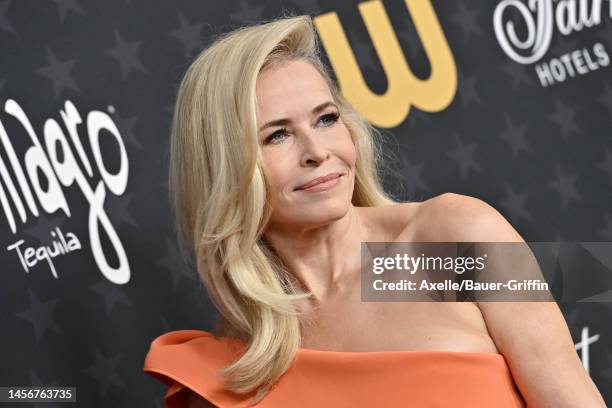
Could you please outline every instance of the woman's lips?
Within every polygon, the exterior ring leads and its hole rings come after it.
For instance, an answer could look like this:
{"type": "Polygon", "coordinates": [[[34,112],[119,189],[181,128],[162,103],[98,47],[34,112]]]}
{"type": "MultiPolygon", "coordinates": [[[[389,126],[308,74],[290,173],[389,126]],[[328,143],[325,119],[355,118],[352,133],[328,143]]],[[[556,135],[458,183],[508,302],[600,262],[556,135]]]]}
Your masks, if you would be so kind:
{"type": "Polygon", "coordinates": [[[340,172],[334,172],[328,174],[324,176],[319,177],[312,180],[295,189],[296,190],[309,188],[315,185],[338,177],[342,175],[342,173],[340,172]]]}
{"type": "Polygon", "coordinates": [[[306,188],[299,188],[295,191],[300,191],[315,192],[328,190],[336,186],[340,181],[342,174],[339,174],[327,180],[328,181],[321,182],[306,188]]]}

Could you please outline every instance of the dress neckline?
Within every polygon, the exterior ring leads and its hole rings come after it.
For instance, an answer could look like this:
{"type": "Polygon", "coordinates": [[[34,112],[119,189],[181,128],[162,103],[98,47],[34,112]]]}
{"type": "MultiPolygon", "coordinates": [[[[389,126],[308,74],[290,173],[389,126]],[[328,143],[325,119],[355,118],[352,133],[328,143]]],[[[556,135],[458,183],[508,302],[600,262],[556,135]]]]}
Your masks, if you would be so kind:
{"type": "MultiPolygon", "coordinates": [[[[323,350],[298,347],[297,352],[299,354],[318,356],[330,355],[347,356],[353,356],[357,355],[362,356],[408,355],[439,355],[458,356],[456,357],[465,356],[479,357],[486,358],[498,359],[505,360],[504,356],[500,353],[469,351],[441,350],[400,350],[378,351],[349,351],[323,350]]],[[[236,338],[226,337],[218,337],[211,333],[205,332],[207,335],[222,341],[227,341],[239,343],[241,346],[245,347],[246,343],[242,340],[236,338]]]]}
{"type": "Polygon", "coordinates": [[[416,355],[423,354],[454,355],[458,356],[463,355],[468,355],[495,358],[504,358],[502,354],[498,353],[485,352],[465,351],[443,350],[400,350],[378,351],[345,351],[312,349],[299,347],[297,352],[304,354],[318,354],[322,355],[326,354],[351,355],[370,355],[374,356],[379,355],[416,355]]]}

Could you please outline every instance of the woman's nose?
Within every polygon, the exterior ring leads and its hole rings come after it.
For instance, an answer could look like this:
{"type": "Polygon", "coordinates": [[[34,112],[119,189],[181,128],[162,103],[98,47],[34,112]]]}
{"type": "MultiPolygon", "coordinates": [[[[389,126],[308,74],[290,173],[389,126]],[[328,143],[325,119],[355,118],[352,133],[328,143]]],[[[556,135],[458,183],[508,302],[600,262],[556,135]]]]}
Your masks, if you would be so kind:
{"type": "Polygon", "coordinates": [[[327,148],[321,141],[317,139],[317,135],[312,132],[307,133],[303,133],[301,138],[302,155],[301,160],[301,164],[306,166],[314,164],[319,164],[328,158],[330,154],[327,148]]]}

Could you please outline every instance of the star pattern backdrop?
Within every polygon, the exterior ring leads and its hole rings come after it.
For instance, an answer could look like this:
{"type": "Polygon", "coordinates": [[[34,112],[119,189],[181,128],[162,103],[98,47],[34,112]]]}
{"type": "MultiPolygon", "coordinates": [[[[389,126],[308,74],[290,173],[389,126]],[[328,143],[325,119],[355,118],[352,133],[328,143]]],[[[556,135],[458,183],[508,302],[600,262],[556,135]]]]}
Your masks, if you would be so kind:
{"type": "MultiPolygon", "coordinates": [[[[77,387],[77,406],[100,407],[161,406],[165,387],[142,372],[143,360],[151,340],[165,331],[181,329],[211,330],[216,314],[190,261],[183,258],[175,240],[168,201],[167,174],[170,119],[178,83],[191,61],[214,36],[242,25],[278,16],[284,10],[316,16],[332,11],[338,14],[368,85],[374,92],[382,93],[388,84],[355,1],[300,0],[290,1],[233,0],[224,2],[118,0],[109,2],[0,0],[0,120],[19,160],[32,144],[22,124],[5,111],[8,99],[18,102],[41,141],[49,117],[63,124],[61,112],[69,100],[85,120],[88,112],[101,111],[115,122],[129,159],[127,190],[118,196],[108,191],[102,205],[127,254],[131,273],[129,282],[121,286],[106,279],[95,262],[88,237],[88,220],[91,204],[76,184],[62,190],[71,212],[29,214],[12,232],[4,206],[0,235],[4,248],[23,239],[22,248],[51,246],[54,231],[70,232],[79,238],[81,248],[52,258],[56,279],[45,259],[26,269],[14,249],[0,252],[1,352],[0,386],[56,385],[77,387]]],[[[496,40],[492,22],[497,1],[458,0],[432,2],[456,62],[458,76],[457,93],[448,108],[434,114],[413,109],[402,124],[392,129],[382,129],[391,172],[384,174],[384,186],[400,200],[420,201],[448,191],[481,198],[502,213],[526,241],[612,241],[612,79],[610,66],[543,87],[532,65],[517,64],[505,55],[496,40]]],[[[579,355],[588,348],[589,372],[608,404],[612,403],[612,302],[561,305],[579,355]]],[[[383,2],[412,71],[425,79],[431,69],[404,1],[383,2]]],[[[604,13],[601,24],[567,36],[555,35],[545,60],[599,42],[612,51],[612,20],[604,13]]],[[[108,171],[114,174],[120,166],[120,149],[112,137],[102,132],[99,147],[108,171]]],[[[101,245],[112,266],[119,262],[107,237],[101,233],[101,245]]],[[[93,157],[84,123],[76,128],[86,156],[93,157]]],[[[9,164],[9,153],[3,143],[0,159],[9,164]]],[[[87,182],[93,186],[101,175],[89,172],[87,182]]],[[[8,183],[4,174],[0,182],[6,192],[8,183]]],[[[19,404],[52,407],[54,404],[19,404]]]]}

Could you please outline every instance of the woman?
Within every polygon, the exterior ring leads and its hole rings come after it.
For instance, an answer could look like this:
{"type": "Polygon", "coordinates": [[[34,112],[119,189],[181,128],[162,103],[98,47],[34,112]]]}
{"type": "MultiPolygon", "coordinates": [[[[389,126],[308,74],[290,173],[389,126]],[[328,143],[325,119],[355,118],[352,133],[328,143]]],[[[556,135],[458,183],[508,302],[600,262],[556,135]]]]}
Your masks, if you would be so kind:
{"type": "Polygon", "coordinates": [[[495,209],[475,198],[447,193],[423,202],[397,203],[382,190],[377,175],[380,157],[373,128],[343,98],[319,58],[316,32],[309,16],[284,18],[226,33],[200,55],[189,68],[179,89],[172,131],[170,185],[179,237],[185,237],[197,256],[198,273],[222,317],[220,334],[189,330],[166,333],[152,342],[144,370],[168,384],[167,406],[201,406],[241,407],[255,403],[262,407],[424,406],[569,407],[601,407],[606,405],[578,358],[564,318],[554,302],[388,302],[370,303],[360,302],[361,242],[496,241],[524,241],[495,209]]]}

